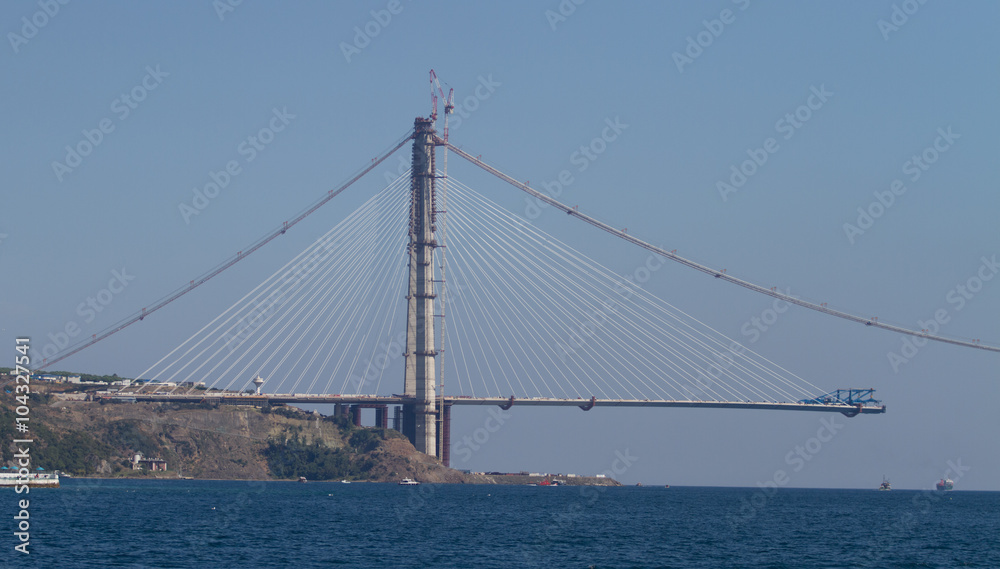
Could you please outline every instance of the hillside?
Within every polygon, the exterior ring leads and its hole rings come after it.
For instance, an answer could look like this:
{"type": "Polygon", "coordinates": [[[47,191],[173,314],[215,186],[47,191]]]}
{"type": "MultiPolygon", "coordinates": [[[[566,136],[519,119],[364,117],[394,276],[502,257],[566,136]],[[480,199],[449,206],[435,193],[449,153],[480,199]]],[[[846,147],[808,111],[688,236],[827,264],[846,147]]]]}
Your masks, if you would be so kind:
{"type": "MultiPolygon", "coordinates": [[[[192,477],[200,479],[296,479],[301,475],[310,480],[340,480],[397,481],[404,477],[435,483],[515,483],[515,478],[466,474],[442,466],[438,460],[416,451],[409,441],[394,430],[354,427],[348,420],[305,412],[293,407],[258,408],[174,403],[109,403],[58,400],[52,393],[34,393],[29,398],[32,464],[78,476],[121,477],[192,477]],[[166,460],[169,471],[153,473],[132,470],[128,460],[136,453],[166,460]]],[[[23,436],[14,432],[16,401],[11,393],[0,394],[0,440],[9,441],[23,436]]],[[[0,445],[3,464],[10,465],[16,450],[12,443],[0,445]]],[[[578,478],[573,483],[617,484],[614,480],[578,478]]]]}
{"type": "MultiPolygon", "coordinates": [[[[315,415],[293,408],[275,408],[269,411],[248,407],[148,403],[118,404],[78,401],[59,401],[46,394],[33,394],[30,399],[30,435],[35,441],[31,448],[33,464],[79,476],[153,476],[132,471],[127,459],[135,453],[167,460],[168,472],[156,476],[188,476],[205,479],[294,479],[304,475],[310,479],[343,479],[386,481],[409,477],[429,482],[463,482],[463,473],[442,467],[437,460],[419,453],[396,431],[355,427],[343,419],[315,415]]],[[[0,394],[0,440],[10,441],[21,436],[14,433],[16,403],[11,393],[0,394]]],[[[13,444],[2,445],[3,464],[11,464],[15,450],[13,444]]]]}

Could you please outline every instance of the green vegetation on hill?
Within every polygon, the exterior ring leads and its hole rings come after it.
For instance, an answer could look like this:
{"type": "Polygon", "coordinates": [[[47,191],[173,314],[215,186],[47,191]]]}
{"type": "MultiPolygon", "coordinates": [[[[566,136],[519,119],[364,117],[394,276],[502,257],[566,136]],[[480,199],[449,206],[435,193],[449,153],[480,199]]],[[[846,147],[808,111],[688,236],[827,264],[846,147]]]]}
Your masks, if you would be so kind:
{"type": "MultiPolygon", "coordinates": [[[[286,479],[304,476],[310,480],[370,478],[373,470],[382,467],[382,445],[387,439],[404,437],[396,431],[354,426],[346,417],[317,416],[292,407],[237,408],[206,403],[118,404],[103,402],[58,403],[46,386],[45,391],[29,394],[31,451],[32,464],[77,475],[118,476],[148,475],[132,470],[128,462],[134,453],[166,460],[171,473],[182,472],[213,477],[269,476],[286,479]]],[[[24,435],[15,431],[18,401],[5,389],[0,395],[0,442],[0,463],[10,465],[18,449],[11,441],[24,435]]]]}
{"type": "MultiPolygon", "coordinates": [[[[49,470],[60,470],[84,475],[96,473],[101,460],[110,455],[113,449],[109,445],[82,431],[58,433],[43,421],[34,420],[29,422],[30,438],[35,441],[30,447],[32,463],[43,466],[49,470]]],[[[25,435],[15,433],[15,410],[3,405],[0,409],[0,440],[11,441],[25,435]]],[[[13,444],[2,445],[2,459],[5,464],[13,460],[16,450],[13,444]]],[[[34,404],[41,405],[41,397],[33,393],[29,401],[34,404]]]]}
{"type": "MultiPolygon", "coordinates": [[[[404,438],[398,431],[373,428],[356,428],[346,417],[324,417],[324,420],[336,424],[347,447],[331,448],[317,442],[309,444],[299,439],[297,434],[283,441],[271,439],[262,454],[266,459],[271,474],[277,478],[292,478],[305,477],[312,480],[351,479],[363,478],[375,465],[375,461],[366,455],[379,447],[383,440],[394,438],[404,438]]],[[[294,417],[302,412],[293,409],[278,407],[270,411],[285,416],[294,417]]]]}
{"type": "Polygon", "coordinates": [[[344,448],[332,449],[318,443],[305,444],[296,436],[283,442],[270,441],[263,452],[272,475],[278,478],[295,478],[303,476],[312,480],[326,480],[342,478],[360,478],[375,464],[369,459],[353,460],[353,453],[344,448]]]}
{"type": "Polygon", "coordinates": [[[160,457],[164,454],[164,450],[157,438],[143,431],[141,422],[136,420],[119,420],[108,424],[103,437],[111,446],[124,452],[138,452],[147,457],[160,457]]]}

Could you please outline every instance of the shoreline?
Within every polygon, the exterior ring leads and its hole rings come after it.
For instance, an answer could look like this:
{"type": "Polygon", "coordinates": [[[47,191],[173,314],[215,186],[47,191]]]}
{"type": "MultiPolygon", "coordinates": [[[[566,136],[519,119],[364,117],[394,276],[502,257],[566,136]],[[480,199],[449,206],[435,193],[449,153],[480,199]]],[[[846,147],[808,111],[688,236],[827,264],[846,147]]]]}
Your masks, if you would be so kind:
{"type": "MultiPolygon", "coordinates": [[[[74,475],[64,478],[68,480],[146,481],[203,481],[226,482],[284,482],[302,484],[298,479],[275,479],[215,478],[128,476],[122,477],[78,476],[74,475]]],[[[547,477],[541,476],[515,475],[463,475],[470,478],[461,481],[451,482],[420,481],[420,484],[479,485],[503,485],[512,486],[537,484],[547,477]]],[[[580,477],[566,477],[552,476],[549,480],[558,480],[560,486],[618,486],[625,486],[612,478],[580,477]]],[[[398,484],[398,480],[348,480],[352,484],[398,484]]],[[[313,483],[341,483],[341,479],[331,479],[327,480],[307,480],[306,484],[313,483]]]]}

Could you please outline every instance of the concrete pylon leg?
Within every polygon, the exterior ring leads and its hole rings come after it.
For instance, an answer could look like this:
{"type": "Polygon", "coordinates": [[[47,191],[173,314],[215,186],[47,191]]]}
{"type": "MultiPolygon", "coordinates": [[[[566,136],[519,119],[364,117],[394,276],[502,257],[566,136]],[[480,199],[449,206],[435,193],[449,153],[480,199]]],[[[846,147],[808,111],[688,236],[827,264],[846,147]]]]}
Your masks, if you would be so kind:
{"type": "Polygon", "coordinates": [[[434,130],[431,120],[418,117],[415,121],[411,181],[411,203],[409,225],[409,274],[407,298],[407,320],[404,383],[404,395],[414,401],[403,406],[403,434],[409,438],[417,450],[436,457],[437,436],[436,429],[436,385],[434,318],[435,296],[434,282],[435,266],[434,262],[435,236],[434,130]]]}

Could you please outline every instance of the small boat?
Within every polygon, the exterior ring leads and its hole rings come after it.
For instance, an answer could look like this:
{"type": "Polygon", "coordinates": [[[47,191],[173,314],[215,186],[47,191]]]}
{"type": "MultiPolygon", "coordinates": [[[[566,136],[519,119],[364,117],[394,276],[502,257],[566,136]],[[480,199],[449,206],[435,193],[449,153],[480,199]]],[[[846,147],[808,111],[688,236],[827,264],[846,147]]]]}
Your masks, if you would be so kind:
{"type": "Polygon", "coordinates": [[[340,481],[340,483],[345,484],[350,484],[351,482],[345,479],[344,479],[340,481]]]}
{"type": "Polygon", "coordinates": [[[883,475],[883,480],[878,489],[880,491],[890,491],[891,489],[891,485],[887,478],[883,475]]]}
{"type": "Polygon", "coordinates": [[[16,469],[2,467],[0,474],[0,487],[10,486],[15,488],[28,487],[33,488],[44,487],[57,488],[60,486],[58,473],[51,473],[45,472],[40,468],[34,474],[29,474],[25,477],[21,477],[16,469]]]}
{"type": "Polygon", "coordinates": [[[950,479],[941,479],[936,485],[937,490],[942,491],[949,491],[953,489],[954,482],[950,479]]]}
{"type": "Polygon", "coordinates": [[[305,483],[307,482],[307,478],[303,476],[300,476],[298,480],[299,483],[305,483]]]}
{"type": "Polygon", "coordinates": [[[421,484],[417,481],[413,479],[408,478],[404,478],[397,484],[402,485],[418,485],[421,484]]]}

